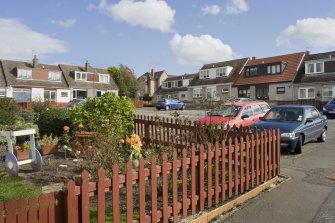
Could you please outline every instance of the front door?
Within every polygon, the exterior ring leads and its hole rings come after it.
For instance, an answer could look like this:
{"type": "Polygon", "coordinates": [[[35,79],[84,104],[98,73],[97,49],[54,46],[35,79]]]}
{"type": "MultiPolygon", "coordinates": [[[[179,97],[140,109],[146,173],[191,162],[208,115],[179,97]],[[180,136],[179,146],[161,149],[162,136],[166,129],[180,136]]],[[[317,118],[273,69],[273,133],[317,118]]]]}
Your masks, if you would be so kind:
{"type": "Polygon", "coordinates": [[[268,100],[269,98],[269,85],[258,85],[260,86],[256,86],[256,99],[261,100],[268,100]]]}

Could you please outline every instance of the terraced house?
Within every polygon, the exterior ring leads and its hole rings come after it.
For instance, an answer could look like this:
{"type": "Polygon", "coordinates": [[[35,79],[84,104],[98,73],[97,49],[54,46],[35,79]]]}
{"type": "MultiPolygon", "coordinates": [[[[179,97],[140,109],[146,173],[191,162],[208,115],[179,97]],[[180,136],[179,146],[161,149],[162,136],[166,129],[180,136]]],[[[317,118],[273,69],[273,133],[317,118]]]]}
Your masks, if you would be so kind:
{"type": "Polygon", "coordinates": [[[303,63],[305,52],[300,52],[291,54],[255,59],[257,58],[253,58],[248,61],[240,75],[233,84],[233,91],[236,92],[238,97],[247,97],[253,99],[265,100],[274,102],[279,101],[292,101],[295,97],[295,93],[293,85],[294,80],[297,75],[298,71],[303,63]]]}
{"type": "Polygon", "coordinates": [[[138,96],[141,97],[147,95],[152,97],[161,86],[162,84],[169,76],[166,71],[159,71],[155,72],[154,69],[151,69],[151,71],[145,73],[138,78],[137,79],[138,82],[140,87],[139,94],[138,96]]]}
{"type": "Polygon", "coordinates": [[[157,91],[156,96],[156,100],[158,100],[162,98],[174,98],[178,99],[182,101],[191,101],[191,96],[190,98],[188,92],[188,88],[190,81],[192,81],[195,76],[197,76],[197,72],[193,74],[184,74],[184,75],[168,77],[162,84],[162,85],[157,91]]]}
{"type": "Polygon", "coordinates": [[[53,103],[57,106],[63,106],[67,104],[72,100],[76,98],[83,98],[95,96],[100,96],[107,91],[118,94],[118,89],[114,82],[110,77],[106,69],[92,68],[87,61],[84,67],[68,65],[56,65],[40,64],[37,57],[35,56],[32,63],[8,60],[0,60],[0,96],[12,97],[19,103],[25,104],[29,107],[32,101],[40,100],[43,101],[47,100],[53,103]]]}
{"type": "Polygon", "coordinates": [[[232,86],[234,82],[241,72],[245,64],[248,62],[249,58],[243,58],[234,60],[220,62],[216,63],[206,64],[199,70],[199,74],[195,76],[189,85],[188,94],[191,99],[196,102],[201,100],[205,98],[210,99],[214,101],[224,101],[231,97],[236,95],[232,90],[232,86]]]}

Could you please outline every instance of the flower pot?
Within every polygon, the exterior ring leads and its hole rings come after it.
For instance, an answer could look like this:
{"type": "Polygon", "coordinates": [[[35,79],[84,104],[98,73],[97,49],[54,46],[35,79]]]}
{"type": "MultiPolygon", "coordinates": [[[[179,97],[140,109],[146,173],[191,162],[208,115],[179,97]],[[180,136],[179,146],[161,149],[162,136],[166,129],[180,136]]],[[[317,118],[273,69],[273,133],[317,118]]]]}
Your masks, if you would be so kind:
{"type": "Polygon", "coordinates": [[[55,153],[59,152],[58,151],[58,145],[45,145],[40,149],[41,155],[44,155],[42,156],[55,153]]]}
{"type": "Polygon", "coordinates": [[[23,160],[29,159],[29,156],[30,150],[24,150],[18,149],[14,149],[14,154],[16,157],[18,161],[23,160]]]}

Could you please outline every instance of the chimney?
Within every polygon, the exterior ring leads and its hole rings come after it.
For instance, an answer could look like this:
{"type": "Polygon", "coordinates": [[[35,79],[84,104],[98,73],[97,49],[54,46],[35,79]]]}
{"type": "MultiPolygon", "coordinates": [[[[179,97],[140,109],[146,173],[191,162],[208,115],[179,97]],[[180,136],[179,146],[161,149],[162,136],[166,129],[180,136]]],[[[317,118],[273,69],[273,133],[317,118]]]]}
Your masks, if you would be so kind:
{"type": "Polygon", "coordinates": [[[33,62],[33,68],[37,68],[38,66],[38,59],[36,55],[34,55],[33,62]]]}
{"type": "Polygon", "coordinates": [[[151,69],[151,74],[150,72],[151,77],[155,78],[154,77],[154,69],[151,69]]]}
{"type": "Polygon", "coordinates": [[[90,71],[89,70],[90,64],[88,60],[86,60],[85,67],[86,72],[90,71]]]}
{"type": "Polygon", "coordinates": [[[250,59],[255,60],[257,58],[254,56],[250,59]]]}

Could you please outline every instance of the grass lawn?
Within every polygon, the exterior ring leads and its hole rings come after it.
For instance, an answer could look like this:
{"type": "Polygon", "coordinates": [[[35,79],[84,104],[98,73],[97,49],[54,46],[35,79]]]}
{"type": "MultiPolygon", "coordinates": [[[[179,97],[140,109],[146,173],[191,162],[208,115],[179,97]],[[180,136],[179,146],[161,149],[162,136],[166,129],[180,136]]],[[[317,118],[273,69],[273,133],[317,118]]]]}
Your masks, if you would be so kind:
{"type": "MultiPolygon", "coordinates": [[[[93,223],[97,223],[98,221],[97,213],[98,215],[98,213],[96,208],[91,208],[90,211],[90,222],[93,223]]],[[[107,208],[105,212],[106,214],[105,218],[105,222],[113,222],[112,210],[111,208],[107,208]]],[[[120,222],[126,222],[126,212],[121,212],[120,217],[120,222]]],[[[135,211],[133,213],[133,217],[134,219],[138,219],[139,217],[139,213],[135,211]]]]}
{"type": "Polygon", "coordinates": [[[33,186],[22,178],[18,176],[10,176],[5,172],[0,172],[0,202],[6,203],[5,202],[11,199],[17,200],[21,198],[21,197],[28,198],[33,195],[38,196],[42,193],[40,189],[33,186]]]}

